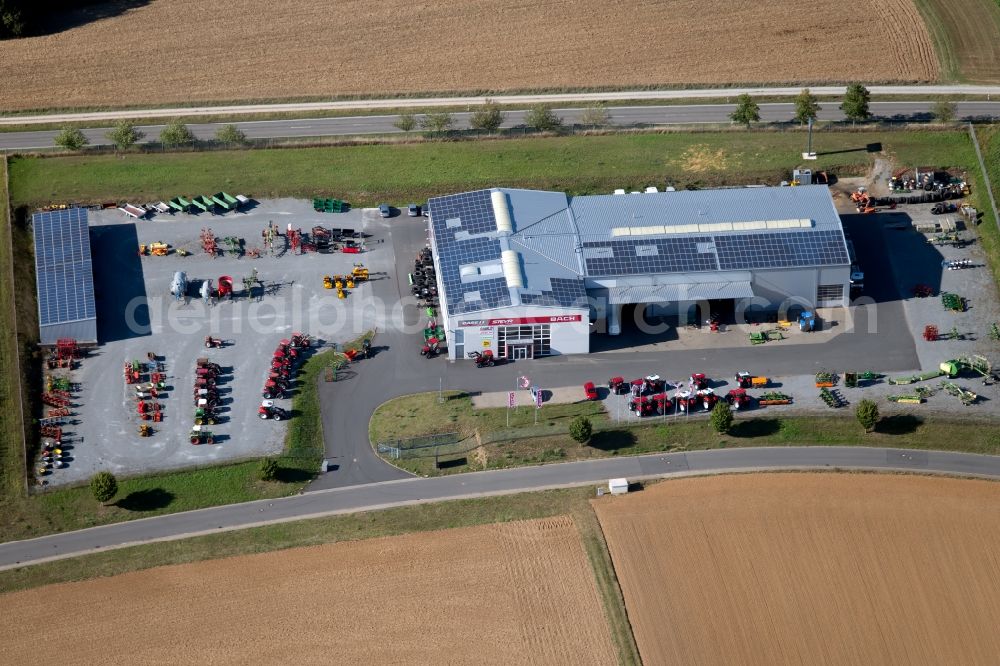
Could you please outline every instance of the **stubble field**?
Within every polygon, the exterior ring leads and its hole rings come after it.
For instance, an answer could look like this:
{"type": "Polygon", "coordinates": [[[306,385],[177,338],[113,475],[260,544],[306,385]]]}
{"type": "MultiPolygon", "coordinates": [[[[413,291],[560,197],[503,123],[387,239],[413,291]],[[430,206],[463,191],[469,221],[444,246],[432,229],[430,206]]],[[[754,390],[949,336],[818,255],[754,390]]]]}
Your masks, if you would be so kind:
{"type": "Polygon", "coordinates": [[[372,663],[608,664],[616,659],[601,602],[574,521],[568,517],[550,518],[343,543],[158,568],[89,581],[56,585],[1,596],[5,619],[0,628],[6,663],[41,664],[62,662],[112,664],[175,663],[295,663],[299,664],[372,663]]]}
{"type": "Polygon", "coordinates": [[[677,480],[658,484],[637,495],[593,501],[611,552],[643,663],[710,664],[995,664],[1000,650],[1000,577],[1000,483],[909,476],[822,474],[760,474],[677,480]]]}
{"type": "Polygon", "coordinates": [[[419,3],[402,0],[347,0],[333,4],[296,0],[278,3],[261,0],[154,0],[110,17],[88,22],[87,8],[69,17],[71,28],[45,36],[0,42],[0,110],[165,104],[348,95],[696,84],[847,81],[933,81],[940,73],[930,37],[912,0],[844,0],[801,7],[778,0],[627,0],[623,2],[543,0],[500,7],[489,0],[419,3]]]}

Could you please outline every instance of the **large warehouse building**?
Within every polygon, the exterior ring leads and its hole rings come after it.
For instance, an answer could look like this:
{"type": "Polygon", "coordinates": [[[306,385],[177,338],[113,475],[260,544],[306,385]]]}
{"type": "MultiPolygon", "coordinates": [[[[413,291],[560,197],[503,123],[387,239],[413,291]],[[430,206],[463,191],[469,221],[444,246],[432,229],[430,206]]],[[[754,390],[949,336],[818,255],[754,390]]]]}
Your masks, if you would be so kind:
{"type": "Polygon", "coordinates": [[[497,188],[432,198],[428,202],[430,233],[439,291],[442,322],[447,331],[449,358],[464,358],[468,352],[490,349],[499,358],[519,359],[590,351],[591,323],[605,324],[608,335],[621,333],[622,308],[640,308],[643,313],[659,315],[704,316],[710,311],[779,310],[793,304],[803,308],[846,306],[850,288],[850,264],[841,222],[826,185],[796,187],[752,188],[570,197],[558,192],[497,188]]]}

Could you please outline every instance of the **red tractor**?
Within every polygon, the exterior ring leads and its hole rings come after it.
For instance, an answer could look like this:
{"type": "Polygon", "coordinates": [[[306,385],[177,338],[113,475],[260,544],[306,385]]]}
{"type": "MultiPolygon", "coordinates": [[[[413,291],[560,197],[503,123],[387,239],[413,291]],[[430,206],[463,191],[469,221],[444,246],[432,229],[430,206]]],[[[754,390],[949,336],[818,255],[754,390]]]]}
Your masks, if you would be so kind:
{"type": "Polygon", "coordinates": [[[693,373],[690,378],[690,383],[691,387],[695,392],[709,388],[709,381],[704,373],[693,373]]]}
{"type": "Polygon", "coordinates": [[[655,402],[657,408],[661,414],[666,414],[672,411],[674,406],[674,403],[672,399],[667,393],[663,392],[649,397],[650,399],[655,402]]]}
{"type": "Polygon", "coordinates": [[[726,397],[727,402],[736,410],[744,410],[749,408],[751,400],[749,396],[744,388],[737,388],[729,391],[726,397]]]}
{"type": "Polygon", "coordinates": [[[687,390],[681,390],[676,393],[674,397],[674,401],[676,405],[676,409],[680,412],[687,413],[694,411],[699,403],[699,397],[687,390]]]}
{"type": "MultiPolygon", "coordinates": [[[[435,358],[440,352],[440,344],[438,338],[432,337],[427,339],[421,348],[420,354],[428,358],[435,358]]],[[[477,367],[479,364],[477,361],[477,367]]]]}
{"type": "Polygon", "coordinates": [[[609,391],[613,394],[618,395],[622,395],[629,392],[629,387],[630,385],[625,382],[624,378],[620,376],[616,376],[611,378],[608,382],[609,391]]]}
{"type": "Polygon", "coordinates": [[[635,379],[630,382],[629,387],[629,391],[630,395],[634,398],[643,395],[644,383],[644,379],[635,379]]]}
{"type": "Polygon", "coordinates": [[[757,376],[751,375],[749,372],[743,371],[737,373],[735,377],[735,381],[740,388],[766,388],[769,383],[768,377],[757,376]]]}
{"type": "Polygon", "coordinates": [[[704,410],[709,411],[714,407],[720,397],[715,394],[714,390],[710,388],[698,390],[696,394],[701,403],[704,410]]]}
{"type": "Polygon", "coordinates": [[[474,360],[477,368],[487,367],[491,367],[495,365],[495,362],[492,350],[486,350],[482,352],[476,351],[468,352],[468,357],[474,360]]]}
{"type": "Polygon", "coordinates": [[[276,421],[286,420],[290,417],[290,413],[286,410],[275,405],[272,400],[263,400],[258,410],[258,417],[262,420],[266,420],[270,419],[276,421]]]}
{"type": "Polygon", "coordinates": [[[651,396],[634,397],[629,400],[628,407],[630,411],[634,412],[636,416],[641,417],[652,416],[656,414],[656,404],[651,396]]]}
{"type": "Polygon", "coordinates": [[[586,382],[583,387],[585,395],[585,399],[589,401],[594,401],[598,400],[598,393],[596,388],[593,382],[586,382]]]}
{"type": "Polygon", "coordinates": [[[643,394],[651,394],[660,393],[664,391],[666,387],[666,382],[661,379],[659,375],[648,375],[644,378],[642,390],[643,394]]]}
{"type": "Polygon", "coordinates": [[[206,336],[204,344],[206,348],[222,348],[224,343],[221,338],[215,338],[211,336],[206,336]]]}

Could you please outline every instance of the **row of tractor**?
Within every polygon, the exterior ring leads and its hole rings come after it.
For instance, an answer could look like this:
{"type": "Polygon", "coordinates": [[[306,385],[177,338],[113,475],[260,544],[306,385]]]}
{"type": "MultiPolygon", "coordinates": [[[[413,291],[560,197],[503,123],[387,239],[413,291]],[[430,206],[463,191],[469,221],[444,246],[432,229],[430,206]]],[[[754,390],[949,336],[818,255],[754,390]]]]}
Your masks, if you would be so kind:
{"type": "MultiPolygon", "coordinates": [[[[746,371],[735,374],[736,388],[731,389],[724,395],[717,394],[710,379],[703,373],[692,373],[687,382],[679,382],[672,385],[655,374],[629,381],[620,376],[612,377],[607,384],[610,394],[627,396],[627,409],[640,417],[680,413],[688,414],[700,410],[711,411],[719,400],[724,400],[735,410],[751,408],[754,401],[746,390],[753,388],[767,388],[770,384],[767,377],[753,375],[746,371]]],[[[592,383],[587,383],[584,387],[586,399],[597,400],[597,393],[592,383]]],[[[790,398],[783,396],[786,401],[768,404],[789,404],[790,398]]]]}
{"type": "Polygon", "coordinates": [[[214,444],[214,434],[205,428],[219,422],[220,418],[219,414],[222,404],[219,391],[220,384],[225,382],[227,377],[222,367],[206,357],[199,357],[196,361],[194,390],[193,391],[194,409],[194,424],[189,437],[191,444],[214,444]]]}

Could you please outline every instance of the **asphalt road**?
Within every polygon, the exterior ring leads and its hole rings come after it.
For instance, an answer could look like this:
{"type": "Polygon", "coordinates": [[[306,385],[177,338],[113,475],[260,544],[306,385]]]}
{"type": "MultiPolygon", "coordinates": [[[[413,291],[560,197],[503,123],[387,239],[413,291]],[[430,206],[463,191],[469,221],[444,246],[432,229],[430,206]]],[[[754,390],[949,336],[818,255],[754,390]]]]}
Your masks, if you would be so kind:
{"type": "Polygon", "coordinates": [[[958,453],[855,447],[782,447],[733,449],[614,458],[427,478],[410,478],[314,492],[282,499],[236,504],[109,525],[0,545],[0,570],[147,542],[171,540],[264,524],[444,500],[515,493],[526,491],[606,483],[609,478],[648,479],[724,472],[787,469],[859,469],[951,474],[1000,478],[1000,457],[958,453]]]}
{"type": "MultiPolygon", "coordinates": [[[[251,139],[320,137],[402,133],[393,125],[398,119],[398,115],[368,115],[363,116],[239,122],[235,124],[251,139]]],[[[727,123],[735,104],[716,104],[610,107],[611,122],[618,126],[635,127],[682,124],[727,123]]],[[[908,121],[930,121],[933,102],[872,102],[871,111],[877,119],[908,121]]],[[[0,150],[24,150],[52,147],[56,130],[0,133],[0,150]]],[[[969,101],[956,103],[958,119],[1000,119],[1000,102],[969,101]]],[[[793,121],[794,105],[789,103],[766,103],[760,105],[762,120],[772,122],[793,121]]],[[[188,125],[198,139],[213,139],[223,123],[201,123],[188,125]]],[[[91,145],[108,145],[107,135],[108,127],[83,130],[91,145]]],[[[820,120],[842,120],[843,116],[836,103],[824,103],[819,114],[820,120]]],[[[580,107],[556,109],[556,113],[568,124],[578,123],[583,112],[580,107]]],[[[504,128],[523,127],[526,110],[508,111],[504,128]]],[[[145,142],[156,141],[163,125],[146,125],[139,128],[145,135],[145,142]]],[[[455,113],[456,129],[467,129],[470,113],[455,113]]]]}
{"type": "MultiPolygon", "coordinates": [[[[201,106],[60,113],[36,115],[11,115],[0,118],[0,124],[21,124],[81,121],[111,121],[123,118],[150,118],[267,113],[286,113],[331,110],[456,107],[482,104],[488,97],[506,105],[531,105],[539,103],[568,106],[581,103],[642,100],[683,99],[726,99],[745,93],[758,96],[795,96],[801,87],[730,87],[726,88],[620,91],[511,95],[503,94],[471,97],[393,98],[262,104],[246,104],[223,106],[201,106]]],[[[983,96],[1000,95],[1000,85],[934,85],[868,86],[869,91],[874,95],[904,95],[916,97],[934,95],[970,95],[983,96]]],[[[844,94],[846,86],[819,86],[811,89],[815,95],[831,96],[844,94]]]]}

